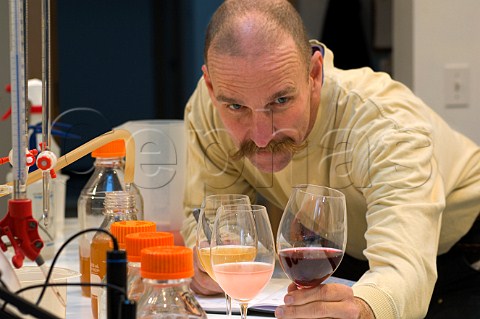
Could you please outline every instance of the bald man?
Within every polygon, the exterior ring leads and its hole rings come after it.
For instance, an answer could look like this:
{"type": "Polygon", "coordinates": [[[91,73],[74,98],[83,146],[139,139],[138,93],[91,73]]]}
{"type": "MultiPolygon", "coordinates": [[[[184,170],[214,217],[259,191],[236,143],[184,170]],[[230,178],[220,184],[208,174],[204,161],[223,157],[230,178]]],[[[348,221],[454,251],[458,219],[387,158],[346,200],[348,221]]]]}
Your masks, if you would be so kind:
{"type": "MultiPolygon", "coordinates": [[[[278,307],[275,314],[280,318],[452,318],[461,313],[463,319],[480,314],[480,275],[471,265],[470,254],[462,249],[465,238],[469,238],[480,209],[480,149],[470,140],[452,129],[405,86],[391,79],[387,74],[375,72],[368,68],[341,70],[334,67],[333,53],[321,43],[308,40],[301,18],[287,0],[227,0],[214,13],[207,30],[204,54],[203,76],[185,108],[185,122],[188,139],[187,181],[184,201],[186,218],[182,232],[187,245],[195,246],[196,223],[191,210],[200,206],[205,195],[217,193],[240,193],[249,195],[252,200],[260,196],[281,209],[286,205],[292,186],[307,183],[332,187],[344,193],[347,199],[348,241],[344,258],[335,275],[357,281],[353,287],[337,284],[328,284],[309,289],[298,289],[292,284],[285,298],[285,306],[278,307]]],[[[199,293],[212,294],[222,291],[198,266],[191,287],[199,293]]]]}

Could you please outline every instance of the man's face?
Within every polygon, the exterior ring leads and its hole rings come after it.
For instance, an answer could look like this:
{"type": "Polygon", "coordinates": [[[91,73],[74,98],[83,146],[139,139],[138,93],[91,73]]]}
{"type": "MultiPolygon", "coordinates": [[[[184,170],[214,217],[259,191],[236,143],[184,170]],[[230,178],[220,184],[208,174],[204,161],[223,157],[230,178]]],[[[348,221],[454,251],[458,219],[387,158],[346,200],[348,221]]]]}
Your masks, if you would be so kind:
{"type": "Polygon", "coordinates": [[[212,100],[225,126],[237,147],[245,152],[245,156],[261,171],[272,173],[281,170],[291,161],[293,154],[305,140],[314,123],[314,117],[319,100],[319,94],[315,91],[318,85],[296,51],[293,41],[287,41],[271,52],[265,55],[234,57],[215,52],[209,53],[208,60],[208,68],[203,66],[204,77],[212,100]],[[314,104],[314,110],[310,108],[314,104]]]}

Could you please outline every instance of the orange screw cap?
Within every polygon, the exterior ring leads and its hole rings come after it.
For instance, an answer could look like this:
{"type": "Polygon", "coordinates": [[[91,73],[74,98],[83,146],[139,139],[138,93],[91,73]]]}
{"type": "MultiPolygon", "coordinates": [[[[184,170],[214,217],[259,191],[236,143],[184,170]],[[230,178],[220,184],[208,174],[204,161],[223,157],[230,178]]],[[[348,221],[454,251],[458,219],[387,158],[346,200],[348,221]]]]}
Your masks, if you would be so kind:
{"type": "Polygon", "coordinates": [[[91,156],[95,158],[99,157],[104,158],[123,157],[127,154],[126,153],[125,143],[123,139],[118,139],[104,145],[98,148],[91,153],[91,156]]]}
{"type": "Polygon", "coordinates": [[[125,249],[125,236],[131,233],[144,232],[152,232],[156,231],[156,223],[151,221],[129,220],[127,221],[120,221],[116,222],[111,225],[110,231],[117,239],[120,249],[125,249]]]}
{"type": "Polygon", "coordinates": [[[125,248],[127,252],[127,257],[129,262],[141,262],[141,250],[145,248],[157,246],[174,246],[174,237],[172,233],[166,232],[138,232],[136,233],[130,233],[125,236],[125,248]]]}
{"type": "Polygon", "coordinates": [[[191,248],[180,246],[157,246],[142,249],[141,254],[141,276],[144,278],[160,280],[170,280],[188,278],[193,277],[194,273],[193,264],[193,252],[191,248]]]}

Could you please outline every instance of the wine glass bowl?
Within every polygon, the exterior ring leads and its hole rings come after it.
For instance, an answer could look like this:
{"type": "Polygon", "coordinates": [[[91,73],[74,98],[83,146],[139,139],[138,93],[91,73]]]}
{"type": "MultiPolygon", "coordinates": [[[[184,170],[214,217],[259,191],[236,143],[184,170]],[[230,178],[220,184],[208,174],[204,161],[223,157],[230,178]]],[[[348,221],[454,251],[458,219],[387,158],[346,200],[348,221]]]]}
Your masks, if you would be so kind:
{"type": "Polygon", "coordinates": [[[250,200],[247,195],[239,194],[215,194],[206,196],[201,207],[197,225],[196,244],[197,253],[201,265],[211,278],[215,280],[212,270],[210,254],[210,244],[214,222],[218,208],[223,205],[234,204],[241,204],[250,205],[250,200]]]}
{"type": "Polygon", "coordinates": [[[219,208],[216,216],[211,243],[211,261],[214,275],[218,284],[231,298],[239,302],[242,319],[246,318],[248,302],[256,296],[268,283],[274,271],[275,259],[275,246],[269,219],[265,207],[260,205],[226,205],[219,208]],[[248,256],[251,259],[235,259],[228,256],[229,254],[239,250],[244,252],[244,256],[248,256]]]}
{"type": "MultiPolygon", "coordinates": [[[[198,258],[202,267],[212,279],[216,281],[212,268],[210,252],[210,248],[212,232],[214,223],[218,208],[225,204],[237,204],[250,205],[250,200],[248,196],[243,194],[215,194],[206,196],[202,204],[198,218],[197,224],[196,243],[196,250],[198,258]]],[[[225,254],[235,259],[250,258],[249,255],[245,256],[245,251],[236,250],[225,254]]],[[[231,318],[231,298],[225,293],[226,303],[226,312],[227,318],[231,318]]]]}
{"type": "Polygon", "coordinates": [[[317,286],[331,276],[338,267],[343,257],[346,244],[347,233],[345,196],[340,191],[326,187],[307,184],[295,186],[291,193],[280,222],[277,234],[277,250],[281,267],[287,276],[300,288],[308,288],[317,286]]]}

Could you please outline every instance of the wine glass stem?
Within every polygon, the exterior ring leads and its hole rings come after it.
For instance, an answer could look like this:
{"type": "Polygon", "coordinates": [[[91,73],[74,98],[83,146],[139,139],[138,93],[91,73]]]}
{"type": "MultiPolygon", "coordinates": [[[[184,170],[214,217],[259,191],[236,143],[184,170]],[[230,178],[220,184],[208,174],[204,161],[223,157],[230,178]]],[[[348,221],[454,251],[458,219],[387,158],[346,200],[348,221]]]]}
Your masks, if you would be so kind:
{"type": "Polygon", "coordinates": [[[227,319],[231,319],[232,313],[232,306],[231,297],[227,294],[225,294],[226,304],[226,311],[227,319]]]}
{"type": "Polygon", "coordinates": [[[240,303],[240,311],[241,319],[247,319],[247,314],[248,304],[246,303],[240,303]]]}

